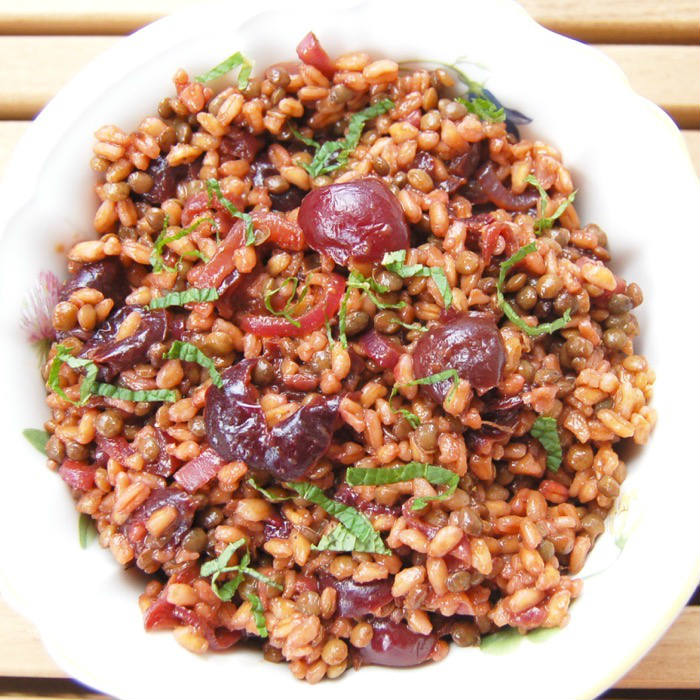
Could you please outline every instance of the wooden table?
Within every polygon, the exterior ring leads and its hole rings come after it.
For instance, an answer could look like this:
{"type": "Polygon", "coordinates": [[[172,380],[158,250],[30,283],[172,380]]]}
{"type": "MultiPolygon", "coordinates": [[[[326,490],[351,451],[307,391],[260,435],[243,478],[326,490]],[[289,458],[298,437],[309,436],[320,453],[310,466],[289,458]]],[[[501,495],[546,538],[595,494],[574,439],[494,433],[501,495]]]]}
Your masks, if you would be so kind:
{"type": "MultiPolygon", "coordinates": [[[[125,34],[174,9],[194,3],[190,0],[0,0],[0,176],[3,172],[13,146],[37,112],[78,69],[125,34]]],[[[681,128],[696,167],[700,172],[700,4],[693,0],[522,0],[524,6],[540,23],[563,34],[595,44],[623,68],[635,89],[664,108],[681,128]]],[[[697,698],[700,687],[700,588],[666,635],[632,671],[602,697],[631,699],[654,698],[674,699],[697,698]]],[[[0,698],[101,698],[67,677],[45,653],[35,629],[0,601],[0,698]]]]}

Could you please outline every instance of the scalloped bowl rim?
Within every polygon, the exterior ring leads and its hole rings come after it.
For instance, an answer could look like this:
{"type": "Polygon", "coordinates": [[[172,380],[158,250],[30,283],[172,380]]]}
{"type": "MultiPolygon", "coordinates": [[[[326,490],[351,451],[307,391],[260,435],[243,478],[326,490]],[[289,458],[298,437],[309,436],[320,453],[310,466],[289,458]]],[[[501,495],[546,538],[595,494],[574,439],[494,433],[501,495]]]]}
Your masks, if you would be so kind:
{"type": "MultiPolygon", "coordinates": [[[[33,205],[43,206],[40,189],[41,173],[62,134],[80,122],[79,114],[103,98],[106,91],[142,65],[158,58],[161,46],[173,48],[166,38],[171,35],[184,42],[189,26],[196,26],[203,12],[232,12],[225,2],[211,2],[185,9],[155,22],[124,39],[89,63],[53,98],[22,137],[8,165],[0,196],[0,227],[3,249],[13,239],[9,226],[33,205]],[[37,185],[30,189],[23,184],[29,180],[37,185]],[[106,79],[106,85],[99,87],[101,79],[106,79]]],[[[492,0],[488,8],[479,8],[487,17],[506,16],[511,30],[515,26],[527,38],[547,46],[570,62],[597,72],[608,95],[616,94],[619,106],[634,111],[653,124],[653,138],[669,150],[659,162],[676,168],[677,187],[685,196],[698,202],[698,182],[678,130],[668,116],[656,106],[633,92],[621,69],[599,51],[552,33],[536,24],[520,6],[510,0],[492,0]]],[[[566,694],[561,687],[528,688],[533,697],[557,697],[557,693],[583,698],[593,697],[626,672],[661,636],[685,603],[700,578],[700,556],[696,549],[681,570],[682,580],[667,590],[668,596],[654,613],[653,621],[637,639],[629,641],[622,655],[588,680],[572,682],[566,694]]],[[[42,640],[54,659],[74,677],[96,688],[124,697],[141,697],[128,674],[113,674],[108,679],[78,659],[74,647],[62,648],[66,630],[51,617],[45,604],[40,605],[21,588],[21,579],[14,573],[0,570],[0,591],[9,603],[38,627],[42,640]]],[[[418,674],[425,673],[429,666],[412,672],[368,668],[350,683],[348,678],[333,685],[331,692],[340,698],[364,690],[370,692],[373,688],[367,683],[411,682],[420,692],[428,688],[418,674]]],[[[264,0],[264,10],[236,9],[241,24],[232,33],[249,30],[262,32],[261,23],[268,20],[273,23],[286,15],[282,0],[264,0]]],[[[373,13],[385,11],[389,5],[405,8],[411,3],[382,3],[382,7],[371,3],[337,2],[338,12],[362,15],[371,5],[373,13]]],[[[455,648],[446,661],[439,665],[446,680],[460,671],[455,659],[463,652],[465,661],[483,659],[455,648]]],[[[317,688],[293,684],[291,676],[285,688],[294,698],[322,692],[317,688]]],[[[255,687],[255,671],[270,668],[254,660],[250,662],[251,687],[255,687]]],[[[16,444],[16,436],[5,435],[19,454],[26,456],[26,450],[16,444]]],[[[315,0],[305,5],[327,11],[328,4],[315,0]]],[[[466,16],[470,7],[478,7],[476,0],[460,3],[466,16]]],[[[688,378],[689,387],[699,388],[698,378],[688,378]]],[[[225,48],[211,52],[213,63],[225,48]]],[[[92,551],[82,556],[96,559],[99,553],[92,551]]],[[[579,613],[574,605],[572,624],[579,613]]],[[[3,257],[3,270],[8,273],[8,265],[3,257]]],[[[9,415],[9,408],[3,404],[3,414],[9,415]]],[[[355,45],[362,46],[365,40],[354,40],[355,45]]],[[[177,689],[170,687],[167,694],[174,695],[177,689]]],[[[553,650],[556,641],[543,647],[553,650]]],[[[523,688],[523,698],[532,696],[523,688]]],[[[497,693],[489,692],[488,697],[500,697],[497,693]]],[[[174,655],[178,647],[168,646],[174,655]]],[[[152,684],[149,695],[155,696],[152,684]]]]}

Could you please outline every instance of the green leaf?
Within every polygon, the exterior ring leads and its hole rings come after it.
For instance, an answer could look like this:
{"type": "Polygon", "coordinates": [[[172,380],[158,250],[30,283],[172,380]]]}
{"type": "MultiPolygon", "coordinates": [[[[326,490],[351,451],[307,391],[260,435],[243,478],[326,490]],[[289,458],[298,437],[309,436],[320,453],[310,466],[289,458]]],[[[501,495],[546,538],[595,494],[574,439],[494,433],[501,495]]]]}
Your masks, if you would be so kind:
{"type": "MultiPolygon", "coordinates": [[[[201,225],[205,223],[209,223],[215,226],[215,221],[210,217],[203,217],[196,220],[188,227],[183,228],[169,236],[166,235],[169,227],[169,218],[166,213],[163,223],[163,226],[159,235],[154,243],[154,247],[150,255],[149,261],[155,274],[163,271],[174,272],[177,268],[167,266],[164,261],[162,256],[163,250],[168,244],[178,240],[192,233],[201,225]]],[[[205,259],[199,250],[193,250],[184,253],[189,256],[205,259]]]]}
{"type": "Polygon", "coordinates": [[[246,575],[258,580],[267,585],[275,588],[282,591],[284,587],[269,577],[261,573],[254,569],[244,566],[246,567],[240,567],[240,570],[246,575]]]}
{"type": "Polygon", "coordinates": [[[534,229],[537,236],[552,228],[554,223],[566,210],[576,197],[577,191],[572,192],[558,207],[551,217],[544,216],[549,204],[549,198],[548,194],[540,182],[535,176],[530,174],[524,179],[529,183],[533,185],[538,191],[540,195],[540,218],[535,221],[534,229]]]}
{"type": "Polygon", "coordinates": [[[408,323],[401,320],[397,319],[398,324],[407,330],[414,331],[427,332],[427,328],[419,323],[408,323]]]}
{"type": "Polygon", "coordinates": [[[524,637],[516,628],[507,628],[507,629],[487,635],[481,640],[480,649],[483,652],[495,655],[501,655],[509,653],[519,646],[524,637]]]}
{"type": "Polygon", "coordinates": [[[238,76],[238,86],[240,90],[244,90],[248,85],[250,76],[252,69],[252,63],[240,52],[236,52],[224,61],[200,76],[195,77],[196,82],[206,83],[224,75],[238,67],[241,67],[238,76]]]}
{"type": "Polygon", "coordinates": [[[89,545],[95,539],[98,534],[91,516],[85,513],[80,513],[78,521],[78,534],[80,547],[85,550],[89,545]]]}
{"type": "Polygon", "coordinates": [[[567,309],[562,317],[552,322],[530,326],[518,315],[503,294],[503,288],[507,272],[515,265],[522,260],[529,254],[537,250],[536,242],[534,241],[529,244],[520,248],[515,254],[500,264],[499,276],[496,287],[498,304],[508,319],[529,336],[538,336],[544,334],[551,334],[564,327],[571,320],[571,309],[567,309]]]}
{"type": "Polygon", "coordinates": [[[97,364],[89,360],[72,356],[68,347],[61,344],[56,346],[56,353],[50,368],[47,383],[50,389],[66,400],[75,405],[84,405],[92,394],[124,400],[139,402],[144,401],[149,402],[162,401],[173,402],[177,400],[177,395],[175,391],[162,389],[133,391],[126,388],[96,381],[98,370],[97,364]],[[60,368],[64,363],[74,369],[85,369],[85,374],[80,386],[80,402],[71,401],[60,386],[59,377],[60,368]]]}
{"type": "Polygon", "coordinates": [[[277,288],[271,289],[264,293],[264,304],[267,310],[273,315],[283,317],[293,325],[298,328],[302,325],[291,313],[291,308],[293,303],[300,304],[308,292],[309,287],[308,283],[304,286],[299,296],[298,300],[294,303],[294,297],[296,293],[299,281],[298,278],[287,278],[277,288]],[[282,290],[288,284],[292,284],[292,289],[282,310],[275,310],[271,303],[272,297],[282,290]]]}
{"type": "Polygon", "coordinates": [[[135,402],[175,402],[177,399],[177,393],[172,390],[159,389],[153,390],[131,390],[127,388],[99,382],[94,387],[92,393],[106,397],[135,402]]]}
{"type": "Polygon", "coordinates": [[[38,451],[44,455],[46,455],[46,445],[50,436],[45,430],[42,430],[29,428],[23,430],[22,434],[29,443],[38,451]]]}
{"type": "Polygon", "coordinates": [[[328,141],[322,144],[317,150],[310,164],[301,164],[311,177],[317,177],[321,175],[330,173],[339,168],[347,162],[348,155],[342,155],[347,153],[344,140],[339,140],[335,141],[328,141]]]}
{"type": "Polygon", "coordinates": [[[342,298],[338,315],[339,319],[338,324],[339,340],[344,348],[348,349],[348,344],[346,332],[347,314],[347,304],[350,291],[350,287],[346,287],[345,291],[342,298]]]}
{"type": "Polygon", "coordinates": [[[217,558],[201,565],[199,575],[205,577],[212,576],[211,584],[212,590],[221,600],[230,601],[243,580],[244,576],[250,576],[280,590],[284,587],[268,577],[249,567],[250,559],[249,551],[245,551],[238,565],[227,566],[233,554],[245,544],[245,539],[241,538],[233,543],[229,544],[217,558]],[[235,572],[237,576],[220,586],[216,583],[221,574],[235,572]]]}
{"type": "Polygon", "coordinates": [[[252,477],[247,480],[248,484],[258,491],[270,502],[275,503],[280,502],[288,500],[292,497],[289,496],[279,496],[275,495],[268,490],[258,485],[252,477]]]}
{"type": "Polygon", "coordinates": [[[435,374],[412,380],[406,384],[406,386],[413,385],[429,385],[436,384],[442,381],[449,379],[458,384],[460,378],[456,369],[447,369],[435,374]]]}
{"type": "Polygon", "coordinates": [[[47,382],[49,388],[67,401],[74,405],[84,405],[87,401],[94,387],[97,375],[98,367],[91,361],[86,359],[74,357],[68,347],[62,344],[60,344],[55,347],[56,352],[51,365],[47,382]],[[63,363],[74,369],[86,369],[86,374],[81,382],[80,391],[80,401],[74,402],[69,399],[60,385],[59,373],[63,363]]]}
{"type": "Polygon", "coordinates": [[[429,501],[446,500],[453,495],[459,482],[459,476],[454,472],[448,469],[430,464],[413,461],[404,465],[388,468],[348,468],[346,472],[346,482],[352,486],[363,485],[383,485],[403,482],[418,478],[422,478],[434,485],[444,485],[448,487],[446,491],[436,497],[422,497],[414,499],[412,510],[419,510],[426,506],[429,501]]]}
{"type": "MultiPolygon", "coordinates": [[[[234,596],[244,579],[244,575],[241,570],[238,570],[235,577],[231,579],[220,586],[215,583],[215,579],[219,577],[216,573],[213,578],[211,584],[213,592],[224,602],[229,602],[234,596]]],[[[247,551],[241,561],[244,562],[249,563],[250,557],[247,551]]]]}
{"type": "Polygon", "coordinates": [[[330,322],[327,316],[324,321],[328,343],[329,350],[333,349],[334,342],[335,342],[332,336],[332,331],[330,322]]]}
{"type": "Polygon", "coordinates": [[[530,431],[531,435],[537,439],[545,449],[547,453],[546,466],[550,471],[557,472],[561,464],[562,458],[562,450],[559,438],[556,419],[549,417],[539,416],[535,421],[530,431]]]}
{"type": "Polygon", "coordinates": [[[149,304],[149,309],[160,309],[172,306],[183,306],[189,303],[199,303],[213,301],[219,298],[219,294],[215,288],[195,288],[193,287],[181,292],[172,292],[160,297],[152,299],[149,304]]]}
{"type": "Polygon", "coordinates": [[[499,107],[487,98],[482,96],[469,98],[457,97],[456,101],[464,105],[470,113],[474,114],[483,121],[496,123],[505,121],[505,108],[499,107]]]}
{"type": "Polygon", "coordinates": [[[367,121],[387,112],[395,105],[390,99],[384,99],[359,112],[354,113],[350,118],[346,138],[339,140],[326,142],[318,147],[311,163],[303,166],[312,178],[332,172],[346,164],[351,154],[359,143],[364,126],[367,121]]]}
{"type": "Polygon", "coordinates": [[[437,65],[453,71],[457,76],[460,82],[466,86],[469,93],[478,96],[483,96],[483,84],[470,78],[459,68],[457,64],[462,63],[469,63],[463,58],[459,58],[453,63],[448,63],[437,61],[419,59],[402,61],[398,64],[401,66],[412,64],[428,64],[437,65]]]}
{"type": "Polygon", "coordinates": [[[435,384],[445,380],[451,379],[453,383],[446,397],[447,400],[451,400],[460,382],[460,377],[455,369],[448,369],[427,377],[415,379],[406,383],[394,385],[388,399],[390,410],[395,414],[401,414],[406,418],[414,429],[420,425],[420,420],[417,415],[403,408],[395,409],[392,404],[392,400],[398,393],[400,388],[415,385],[426,385],[435,384]]]}
{"type": "Polygon", "coordinates": [[[379,535],[374,529],[368,518],[352,507],[328,498],[321,489],[314,485],[304,482],[290,482],[286,486],[295,491],[304,499],[321,507],[330,515],[336,518],[356,539],[356,545],[353,551],[361,551],[373,553],[390,554],[391,552],[386,546],[379,535]]]}
{"type": "Polygon", "coordinates": [[[446,380],[452,380],[453,384],[449,392],[446,397],[447,401],[451,399],[459,384],[460,378],[456,369],[447,369],[435,374],[422,378],[418,378],[402,384],[395,384],[393,387],[389,397],[389,404],[398,391],[402,387],[417,385],[430,385],[439,383],[446,380]]]}
{"type": "Polygon", "coordinates": [[[339,313],[339,339],[343,347],[347,349],[348,345],[346,332],[347,306],[350,290],[354,288],[362,289],[379,309],[398,309],[405,306],[405,302],[401,301],[395,304],[385,303],[378,299],[374,293],[383,294],[390,291],[388,287],[377,282],[372,278],[366,277],[357,271],[353,270],[349,274],[344,295],[341,302],[339,313]]]}
{"type": "MultiPolygon", "coordinates": [[[[216,581],[221,574],[235,569],[227,566],[232,556],[241,546],[245,545],[246,540],[242,538],[229,544],[216,559],[212,560],[201,565],[200,570],[200,576],[206,577],[212,576],[211,584],[212,590],[220,599],[226,602],[230,601],[243,579],[243,575],[240,573],[231,581],[226,582],[220,589],[216,581]]],[[[241,560],[242,565],[247,554],[249,560],[249,558],[247,550],[241,560]]]]}
{"type": "Polygon", "coordinates": [[[266,626],[266,622],[264,614],[264,610],[260,599],[255,593],[249,593],[245,596],[251,605],[251,609],[256,625],[259,636],[266,639],[268,636],[268,631],[266,626]]]}
{"type": "Polygon", "coordinates": [[[374,292],[380,294],[384,294],[390,291],[388,287],[377,282],[373,278],[369,278],[356,271],[351,271],[348,277],[347,284],[347,288],[357,288],[363,290],[369,297],[374,304],[380,309],[397,309],[402,308],[407,304],[403,301],[394,304],[383,302],[377,298],[374,292]]]}
{"type": "Polygon", "coordinates": [[[221,377],[215,366],[213,361],[196,346],[188,342],[175,340],[172,344],[168,351],[163,355],[163,359],[179,359],[186,362],[194,362],[207,369],[214,385],[221,388],[223,384],[221,377]]]}
{"type": "Polygon", "coordinates": [[[544,643],[549,640],[550,637],[561,632],[561,627],[552,627],[550,628],[538,628],[528,632],[526,636],[527,640],[536,643],[544,643]]]}
{"type": "Polygon", "coordinates": [[[211,178],[206,181],[206,186],[209,197],[215,196],[218,200],[231,216],[238,218],[244,221],[246,230],[245,245],[255,245],[255,233],[252,218],[250,214],[242,212],[229,200],[223,195],[218,180],[211,178]]]}
{"type": "Polygon", "coordinates": [[[295,138],[306,145],[311,147],[318,148],[320,147],[320,144],[316,141],[314,139],[303,136],[298,130],[291,126],[290,129],[295,138]]]}
{"type": "Polygon", "coordinates": [[[360,551],[357,537],[345,527],[342,523],[338,523],[330,532],[322,536],[321,540],[312,548],[319,551],[332,551],[345,552],[360,551]]]}
{"type": "Polygon", "coordinates": [[[216,559],[207,562],[201,565],[200,570],[200,575],[206,577],[215,573],[219,573],[227,567],[232,556],[241,546],[245,545],[246,540],[243,538],[240,539],[228,545],[216,559]]]}
{"type": "Polygon", "coordinates": [[[421,423],[420,418],[414,413],[408,410],[403,408],[399,409],[394,409],[392,405],[389,404],[391,411],[396,414],[401,414],[408,422],[413,429],[416,429],[421,423]]]}
{"type": "Polygon", "coordinates": [[[443,269],[438,267],[430,267],[420,264],[411,265],[409,266],[405,265],[406,255],[406,250],[399,250],[384,254],[382,262],[383,266],[403,278],[417,277],[432,277],[443,299],[445,309],[449,309],[452,302],[452,291],[443,269]]]}

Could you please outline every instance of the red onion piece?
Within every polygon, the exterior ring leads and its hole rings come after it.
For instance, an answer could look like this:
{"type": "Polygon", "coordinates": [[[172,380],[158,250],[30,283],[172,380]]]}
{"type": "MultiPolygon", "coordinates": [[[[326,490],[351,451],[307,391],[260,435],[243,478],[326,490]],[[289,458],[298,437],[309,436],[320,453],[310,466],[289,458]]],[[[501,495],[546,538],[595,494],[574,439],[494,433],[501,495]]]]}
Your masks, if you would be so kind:
{"type": "Polygon", "coordinates": [[[209,448],[203,451],[195,458],[183,466],[175,473],[174,478],[185,490],[191,493],[202,487],[216,475],[221,467],[226,463],[213,449],[209,448]]]}
{"type": "Polygon", "coordinates": [[[332,77],[335,70],[335,65],[321,45],[318,39],[313,32],[309,32],[300,42],[296,49],[297,54],[303,62],[316,68],[328,78],[332,77]]]}
{"type": "Polygon", "coordinates": [[[72,489],[86,491],[90,489],[94,486],[95,474],[96,469],[92,466],[84,463],[68,459],[65,459],[59,468],[58,472],[61,477],[72,489]]]}

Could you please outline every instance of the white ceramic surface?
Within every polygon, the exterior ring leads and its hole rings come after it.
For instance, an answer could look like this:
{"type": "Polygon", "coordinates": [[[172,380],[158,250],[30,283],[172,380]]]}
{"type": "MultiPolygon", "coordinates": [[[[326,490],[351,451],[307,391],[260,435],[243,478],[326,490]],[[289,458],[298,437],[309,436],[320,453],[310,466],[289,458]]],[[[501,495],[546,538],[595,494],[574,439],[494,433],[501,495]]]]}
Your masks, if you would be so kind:
{"type": "Polygon", "coordinates": [[[0,260],[2,383],[2,506],[0,510],[0,582],[3,596],[38,627],[48,650],[67,672],[95,688],[122,698],[273,697],[282,693],[289,700],[331,697],[337,700],[395,694],[411,699],[461,691],[473,698],[591,698],[613,683],[658,639],[687,600],[699,578],[700,473],[694,440],[698,436],[700,381],[696,365],[700,338],[697,317],[699,186],[677,130],[660,110],[632,92],[621,71],[599,52],[541,29],[511,0],[444,0],[427,13],[424,3],[287,2],[262,0],[256,3],[222,2],[185,11],[150,25],[97,58],[61,91],[25,133],[8,168],[0,204],[0,230],[3,236],[0,260]],[[425,58],[451,61],[461,55],[486,68],[488,87],[507,104],[535,118],[525,133],[557,145],[575,176],[581,219],[598,223],[609,233],[616,272],[640,283],[647,296],[640,315],[644,350],[658,374],[655,403],[661,419],[650,443],[632,459],[626,489],[629,511],[621,525],[628,543],[620,554],[612,532],[605,533],[583,572],[589,577],[567,628],[535,644],[528,639],[506,655],[489,655],[477,649],[452,649],[446,661],[411,670],[371,668],[313,687],[295,681],[284,665],[270,665],[249,650],[197,658],[180,648],[170,634],[144,634],[136,600],[142,585],[134,574],[124,573],[96,544],[84,552],[77,545],[77,517],[67,490],[20,434],[24,427],[40,427],[47,413],[35,357],[18,326],[20,306],[42,268],[65,274],[54,245],[89,237],[96,200],[90,189],[94,179],[88,167],[93,131],[105,122],[133,129],[143,115],[153,112],[178,66],[197,74],[239,49],[262,65],[293,56],[296,42],[311,28],[332,54],[359,48],[401,59],[425,58]]]}

